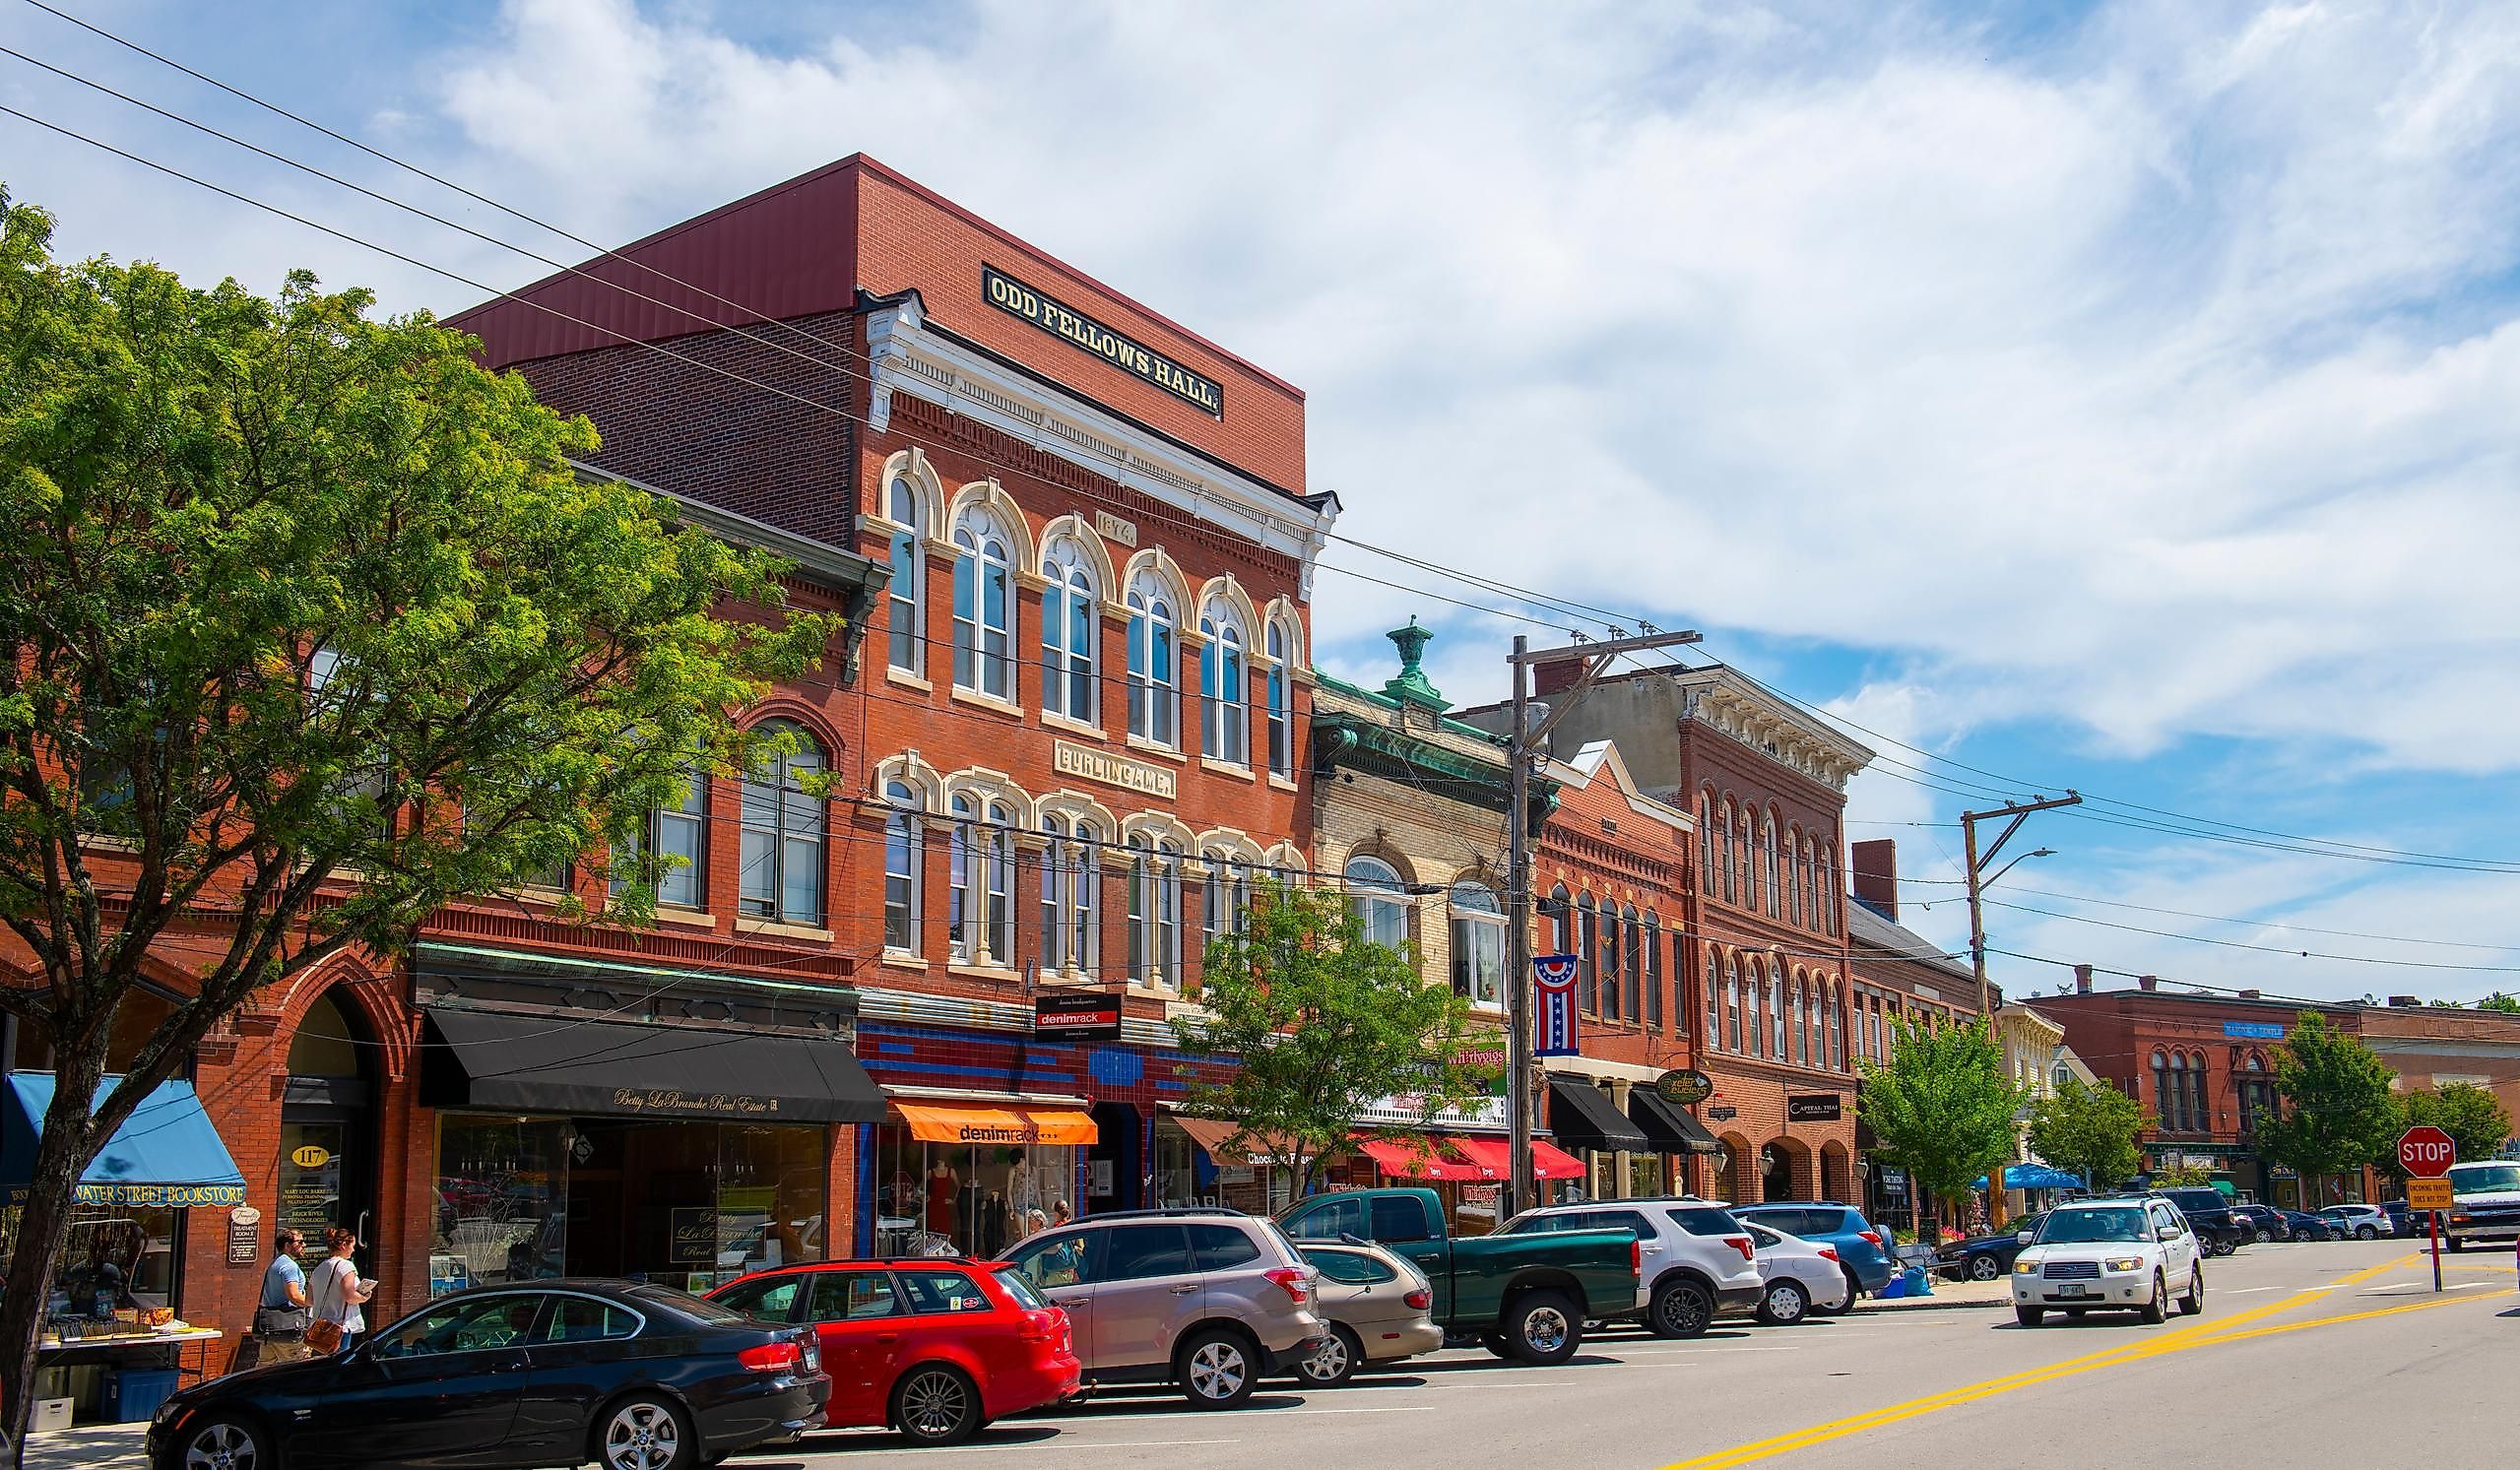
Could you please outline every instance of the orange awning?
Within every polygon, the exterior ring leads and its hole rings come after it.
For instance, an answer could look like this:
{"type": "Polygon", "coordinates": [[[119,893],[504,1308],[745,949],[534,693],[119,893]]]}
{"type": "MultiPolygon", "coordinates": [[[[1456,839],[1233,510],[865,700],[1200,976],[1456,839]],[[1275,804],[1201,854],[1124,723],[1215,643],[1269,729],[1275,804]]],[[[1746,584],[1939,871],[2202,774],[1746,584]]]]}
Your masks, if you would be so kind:
{"type": "Polygon", "coordinates": [[[937,1143],[982,1145],[991,1144],[1090,1145],[1098,1139],[1096,1124],[1089,1114],[1073,1110],[1020,1105],[961,1105],[934,1102],[895,1101],[894,1106],[919,1140],[937,1143]]]}

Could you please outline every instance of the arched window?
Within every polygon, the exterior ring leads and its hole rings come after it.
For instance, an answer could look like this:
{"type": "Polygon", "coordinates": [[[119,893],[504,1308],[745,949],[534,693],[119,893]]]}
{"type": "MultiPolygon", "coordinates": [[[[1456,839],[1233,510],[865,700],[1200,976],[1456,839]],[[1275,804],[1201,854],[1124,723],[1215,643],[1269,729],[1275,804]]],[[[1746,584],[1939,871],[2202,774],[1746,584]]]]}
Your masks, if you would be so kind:
{"type": "Polygon", "coordinates": [[[1755,910],[1759,905],[1757,866],[1754,862],[1752,834],[1755,825],[1751,810],[1745,805],[1736,817],[1734,830],[1735,863],[1737,868],[1740,903],[1743,908],[1755,910]]]}
{"type": "Polygon", "coordinates": [[[1013,653],[1012,630],[1013,592],[1010,533],[988,508],[972,504],[959,513],[951,537],[959,553],[954,570],[954,683],[958,687],[1008,700],[1013,698],[1013,653]]]}
{"type": "Polygon", "coordinates": [[[1100,724],[1096,671],[1099,634],[1099,595],[1090,558],[1074,539],[1063,536],[1052,542],[1044,554],[1042,572],[1048,584],[1043,594],[1042,640],[1042,704],[1045,711],[1089,724],[1100,724]]]}
{"type": "Polygon", "coordinates": [[[1079,818],[1071,824],[1065,816],[1054,813],[1045,816],[1041,825],[1050,838],[1042,853],[1042,964],[1047,973],[1081,978],[1099,970],[1096,917],[1099,883],[1099,828],[1089,819],[1079,818]]]}
{"type": "Polygon", "coordinates": [[[1821,924],[1821,907],[1824,900],[1815,845],[1807,834],[1802,841],[1800,863],[1806,892],[1802,921],[1805,927],[1818,928],[1821,924]]]}
{"type": "Polygon", "coordinates": [[[1790,1020],[1791,1061],[1798,1064],[1810,1065],[1812,1054],[1809,1045],[1809,1024],[1811,1013],[1802,973],[1798,970],[1793,973],[1790,983],[1790,1020]]]}
{"type": "Polygon", "coordinates": [[[1748,1055],[1765,1057],[1768,1041],[1768,1029],[1761,1002],[1768,990],[1766,979],[1766,961],[1755,954],[1748,960],[1745,971],[1744,1016],[1748,1055]]]}
{"type": "Polygon", "coordinates": [[[925,629],[924,607],[925,563],[920,548],[919,527],[924,524],[918,493],[906,477],[894,476],[887,485],[886,517],[897,524],[890,544],[890,575],[887,585],[889,607],[889,667],[918,676],[924,669],[925,629]]]}
{"type": "Polygon", "coordinates": [[[1726,797],[1721,803],[1719,813],[1720,831],[1719,838],[1721,844],[1719,861],[1721,893],[1725,902],[1736,902],[1735,869],[1732,841],[1733,823],[1733,808],[1730,799],[1726,797]]]}
{"type": "Polygon", "coordinates": [[[1155,945],[1164,983],[1179,987],[1183,982],[1185,972],[1182,945],[1183,905],[1182,882],[1185,851],[1170,839],[1162,839],[1156,844],[1155,868],[1155,945]]]}
{"type": "Polygon", "coordinates": [[[1725,960],[1724,988],[1725,999],[1725,1025],[1726,1049],[1738,1055],[1744,1051],[1741,1019],[1741,980],[1738,954],[1727,953],[1725,960]]]}
{"type": "Polygon", "coordinates": [[[1599,926],[1593,897],[1586,891],[1577,900],[1578,1009],[1583,1013],[1598,1014],[1599,972],[1598,959],[1599,926]]]}
{"type": "Polygon", "coordinates": [[[2177,1131],[2168,1058],[2162,1051],[2156,1050],[2149,1058],[2155,1085],[2155,1110],[2159,1127],[2164,1131],[2177,1131]]]}
{"type": "Polygon", "coordinates": [[[1266,730],[1269,769],[1272,774],[1291,778],[1293,771],[1293,733],[1290,696],[1291,674],[1287,662],[1290,656],[1290,643],[1282,626],[1272,620],[1268,627],[1266,652],[1271,661],[1266,683],[1266,730]]]}
{"type": "Polygon", "coordinates": [[[1647,950],[1645,933],[1636,906],[1625,905],[1621,917],[1621,938],[1623,943],[1621,1004],[1617,1014],[1631,1022],[1645,1020],[1646,967],[1647,950]]]}
{"type": "Polygon", "coordinates": [[[971,793],[956,793],[950,804],[955,823],[949,856],[949,917],[951,956],[956,962],[991,968],[1010,968],[1014,963],[1013,840],[1010,809],[1000,801],[985,801],[971,793]]]}
{"type": "Polygon", "coordinates": [[[1831,1070],[1844,1070],[1842,1035],[1842,1005],[1841,994],[1836,982],[1832,980],[1828,985],[1827,995],[1828,1019],[1828,1065],[1831,1070]]]}
{"type": "Polygon", "coordinates": [[[1703,890],[1712,895],[1716,889],[1718,878],[1714,855],[1713,822],[1716,812],[1716,801],[1712,788],[1700,793],[1697,814],[1699,843],[1698,858],[1698,882],[1703,890]]]}
{"type": "Polygon", "coordinates": [[[2213,1128],[2213,1116],[2210,1102],[2208,1061],[2204,1053],[2191,1054],[2189,1060],[2190,1100],[2189,1119],[2192,1131],[2203,1133],[2211,1132],[2213,1128]]]}
{"type": "Polygon", "coordinates": [[[1572,902],[1570,893],[1564,883],[1554,885],[1549,897],[1542,904],[1542,913],[1549,926],[1549,955],[1564,955],[1572,952],[1572,902]]]}
{"type": "Polygon", "coordinates": [[[1835,860],[1835,837],[1832,833],[1825,840],[1828,845],[1824,850],[1820,869],[1822,884],[1820,895],[1822,907],[1822,927],[1826,932],[1834,936],[1839,932],[1839,916],[1842,897],[1835,860]]]}
{"type": "Polygon", "coordinates": [[[1451,946],[1454,991],[1482,1010],[1498,1010],[1503,1008],[1506,925],[1501,904],[1493,890],[1478,882],[1460,882],[1451,889],[1451,946]]]}
{"type": "Polygon", "coordinates": [[[884,947],[889,952],[908,955],[919,952],[920,905],[924,843],[924,823],[916,794],[905,782],[890,781],[885,784],[883,796],[888,806],[885,835],[884,947]]]}
{"type": "Polygon", "coordinates": [[[1344,869],[1349,905],[1359,920],[1366,940],[1399,952],[1408,937],[1407,910],[1404,900],[1404,886],[1395,868],[1379,859],[1361,854],[1350,858],[1344,869]]]}
{"type": "Polygon", "coordinates": [[[1873,996],[1870,1003],[1868,1024],[1870,1029],[1872,1055],[1876,1061],[1887,1060],[1886,1040],[1881,996],[1873,996]]]}
{"type": "Polygon", "coordinates": [[[662,906],[693,910],[706,908],[706,800],[710,774],[705,762],[695,760],[684,772],[680,797],[649,810],[642,831],[614,863],[608,886],[616,895],[645,869],[654,881],[656,902],[662,906]]]}
{"type": "Polygon", "coordinates": [[[1129,927],[1131,980],[1141,985],[1163,986],[1180,983],[1180,847],[1168,839],[1151,845],[1142,835],[1130,837],[1131,866],[1129,927]]]}
{"type": "Polygon", "coordinates": [[[1776,822],[1773,814],[1762,818],[1758,839],[1764,889],[1760,906],[1768,916],[1775,917],[1780,913],[1780,896],[1776,822]]]}
{"type": "Polygon", "coordinates": [[[1139,571],[1130,584],[1126,600],[1130,614],[1128,645],[1129,733],[1168,747],[1178,747],[1178,688],[1176,671],[1176,610],[1163,580],[1150,569],[1139,571]]]}
{"type": "Polygon", "coordinates": [[[1805,899],[1803,875],[1800,860],[1800,838],[1798,828],[1789,824],[1784,832],[1782,864],[1784,872],[1784,917],[1798,925],[1802,922],[1805,899]]]}
{"type": "Polygon", "coordinates": [[[1202,756],[1235,765],[1249,765],[1248,737],[1249,718],[1245,632],[1229,607],[1220,601],[1212,601],[1201,610],[1200,631],[1205,642],[1200,661],[1202,689],[1201,721],[1202,756]]]}
{"type": "Polygon", "coordinates": [[[1664,993],[1661,964],[1662,935],[1657,913],[1649,908],[1643,916],[1641,945],[1644,968],[1641,980],[1644,1024],[1650,1031],[1662,1030],[1664,1018],[1664,993]]]}
{"type": "Polygon", "coordinates": [[[1206,872],[1203,888],[1202,928],[1204,944],[1212,944],[1228,934],[1242,934],[1248,930],[1251,896],[1251,875],[1249,865],[1222,850],[1209,850],[1201,854],[1206,872]]]}
{"type": "Polygon", "coordinates": [[[2264,1056],[2253,1052],[2243,1060],[2236,1084],[2240,1133],[2244,1139],[2254,1137],[2262,1120],[2271,1113],[2271,1085],[2264,1056]]]}
{"type": "Polygon", "coordinates": [[[1772,961],[1769,968],[1767,986],[1767,1000],[1771,1031],[1771,1048],[1768,1055],[1774,1059],[1782,1061],[1787,1058],[1788,1017],[1783,1002],[1783,983],[1779,975],[1777,965],[1772,961]]]}
{"type": "Polygon", "coordinates": [[[826,824],[824,798],[808,794],[808,787],[818,784],[826,765],[820,747],[804,729],[781,721],[762,729],[791,737],[794,750],[766,753],[742,785],[739,904],[742,914],[793,924],[819,927],[823,917],[823,884],[826,824]]]}
{"type": "Polygon", "coordinates": [[[1702,978],[1705,1015],[1704,1032],[1705,1044],[1708,1048],[1719,1050],[1722,1046],[1723,1032],[1719,996],[1722,985],[1721,961],[1715,946],[1709,943],[1705,946],[1702,978]]]}

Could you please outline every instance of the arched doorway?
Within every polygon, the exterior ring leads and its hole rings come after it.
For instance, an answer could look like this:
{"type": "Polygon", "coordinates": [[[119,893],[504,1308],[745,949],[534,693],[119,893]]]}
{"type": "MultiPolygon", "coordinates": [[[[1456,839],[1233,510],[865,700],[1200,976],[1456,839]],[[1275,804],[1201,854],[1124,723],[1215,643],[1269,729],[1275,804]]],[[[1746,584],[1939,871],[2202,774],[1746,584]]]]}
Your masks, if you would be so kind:
{"type": "Polygon", "coordinates": [[[1823,1144],[1820,1154],[1822,1197],[1848,1203],[1860,1203],[1853,1198],[1848,1169],[1849,1155],[1842,1144],[1832,1141],[1823,1144]]]}
{"type": "Polygon", "coordinates": [[[1749,1165],[1752,1150],[1747,1140],[1736,1134],[1726,1134],[1720,1140],[1721,1152],[1716,1158],[1714,1172],[1717,1196],[1731,1203],[1744,1204],[1759,1202],[1751,1191],[1754,1181],[1749,1165]]]}
{"type": "Polygon", "coordinates": [[[319,995],[300,1020],[291,1045],[282,1114],[276,1223],[304,1231],[313,1249],[323,1229],[341,1225],[356,1232],[363,1246],[369,1242],[376,1202],[375,1041],[356,1009],[338,989],[319,995]]]}
{"type": "Polygon", "coordinates": [[[1787,1200],[1799,1197],[1794,1177],[1791,1150],[1782,1142],[1771,1142],[1760,1149],[1759,1158],[1762,1185],[1761,1198],[1769,1200],[1787,1200]]]}

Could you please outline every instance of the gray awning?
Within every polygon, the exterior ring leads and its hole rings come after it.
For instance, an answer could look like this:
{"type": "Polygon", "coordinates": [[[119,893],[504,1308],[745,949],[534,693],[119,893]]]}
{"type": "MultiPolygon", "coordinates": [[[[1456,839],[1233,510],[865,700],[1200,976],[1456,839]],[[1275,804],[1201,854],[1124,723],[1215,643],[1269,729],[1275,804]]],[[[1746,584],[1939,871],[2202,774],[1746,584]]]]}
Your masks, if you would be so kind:
{"type": "Polygon", "coordinates": [[[874,1122],[886,1117],[885,1096],[842,1042],[733,1027],[720,1028],[573,1018],[565,1014],[506,1012],[428,1006],[420,1101],[430,1107],[481,1107],[528,1112],[763,1122],[874,1122]]]}

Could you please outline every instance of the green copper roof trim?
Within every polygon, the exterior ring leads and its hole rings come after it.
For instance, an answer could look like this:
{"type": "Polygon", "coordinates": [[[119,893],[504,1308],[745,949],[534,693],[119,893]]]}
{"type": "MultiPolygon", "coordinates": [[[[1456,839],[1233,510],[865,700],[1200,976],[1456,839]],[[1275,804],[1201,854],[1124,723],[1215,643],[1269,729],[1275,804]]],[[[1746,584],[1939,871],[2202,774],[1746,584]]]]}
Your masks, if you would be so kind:
{"type": "Polygon", "coordinates": [[[1397,647],[1401,660],[1401,672],[1384,685],[1384,692],[1392,699],[1430,709],[1440,714],[1452,706],[1427,678],[1422,670],[1422,657],[1425,646],[1433,636],[1433,631],[1417,626],[1413,614],[1404,627],[1389,631],[1386,635],[1397,647]]]}
{"type": "MultiPolygon", "coordinates": [[[[1507,809],[1508,774],[1503,759],[1486,760],[1361,715],[1323,710],[1317,705],[1312,722],[1315,759],[1323,771],[1344,768],[1410,784],[1438,781],[1449,784],[1438,792],[1464,804],[1502,812],[1507,809]]],[[[1529,787],[1533,820],[1538,823],[1557,808],[1559,784],[1535,773],[1529,787]]]]}
{"type": "MultiPolygon", "coordinates": [[[[1383,691],[1356,685],[1316,668],[1312,671],[1317,683],[1344,696],[1381,708],[1397,711],[1401,706],[1401,701],[1383,691]]],[[[1439,714],[1436,721],[1437,729],[1498,748],[1500,763],[1505,741],[1494,733],[1439,714]]]]}

